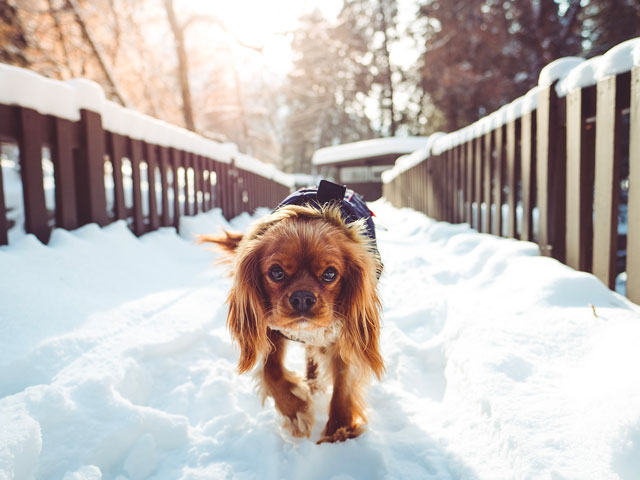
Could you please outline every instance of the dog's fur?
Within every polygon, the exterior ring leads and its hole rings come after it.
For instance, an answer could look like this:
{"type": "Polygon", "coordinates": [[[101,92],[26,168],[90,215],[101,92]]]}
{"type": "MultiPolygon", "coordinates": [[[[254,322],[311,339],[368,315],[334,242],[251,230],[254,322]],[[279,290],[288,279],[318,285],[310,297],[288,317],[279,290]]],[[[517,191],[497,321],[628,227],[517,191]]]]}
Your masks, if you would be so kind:
{"type": "Polygon", "coordinates": [[[253,224],[246,235],[231,233],[200,236],[201,242],[211,242],[233,258],[233,284],[229,297],[228,327],[240,350],[238,369],[240,373],[248,371],[258,362],[260,369],[258,375],[263,401],[268,395],[274,399],[276,408],[284,416],[284,425],[295,437],[309,437],[314,423],[314,412],[311,394],[324,387],[323,380],[330,379],[333,384],[328,420],[319,443],[342,441],[360,435],[366,420],[363,391],[373,372],[379,379],[385,369],[379,349],[381,304],[378,297],[376,271],[379,261],[373,253],[364,222],[345,223],[337,206],[328,206],[318,209],[307,206],[287,205],[253,224]],[[307,364],[305,381],[284,367],[283,363],[286,345],[291,338],[305,343],[307,364]],[[291,295],[301,291],[316,297],[308,311],[302,312],[295,308],[291,295]],[[337,273],[333,279],[328,279],[327,268],[337,273]]]}

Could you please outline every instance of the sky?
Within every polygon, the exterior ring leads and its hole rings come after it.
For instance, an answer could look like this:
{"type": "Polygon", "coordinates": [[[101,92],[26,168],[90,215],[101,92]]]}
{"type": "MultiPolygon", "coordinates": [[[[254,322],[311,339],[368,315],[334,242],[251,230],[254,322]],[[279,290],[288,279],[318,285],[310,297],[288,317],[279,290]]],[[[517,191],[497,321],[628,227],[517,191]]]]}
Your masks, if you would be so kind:
{"type": "Polygon", "coordinates": [[[185,12],[191,11],[200,13],[211,14],[223,19],[230,32],[241,42],[254,46],[263,47],[263,54],[264,62],[276,71],[288,71],[290,67],[292,58],[290,45],[291,35],[285,34],[296,29],[298,18],[302,15],[315,9],[319,9],[327,18],[335,18],[341,8],[342,0],[271,0],[267,2],[260,0],[243,0],[230,2],[225,0],[182,0],[182,4],[175,4],[185,12]]]}

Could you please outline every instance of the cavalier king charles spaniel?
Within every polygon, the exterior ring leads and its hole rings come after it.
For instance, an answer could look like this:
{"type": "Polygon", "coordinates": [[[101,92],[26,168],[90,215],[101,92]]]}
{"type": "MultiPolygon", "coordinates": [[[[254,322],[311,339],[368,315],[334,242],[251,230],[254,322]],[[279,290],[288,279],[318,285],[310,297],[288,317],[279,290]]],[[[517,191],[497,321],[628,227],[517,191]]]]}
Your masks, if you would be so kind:
{"type": "Polygon", "coordinates": [[[364,389],[373,374],[380,378],[385,368],[379,347],[381,304],[377,290],[377,277],[382,268],[374,241],[367,232],[367,219],[345,219],[340,200],[324,203],[279,206],[272,214],[254,222],[245,235],[229,232],[223,234],[201,236],[200,241],[213,243],[230,257],[233,264],[233,285],[228,297],[229,309],[227,323],[232,336],[240,348],[239,373],[247,372],[258,364],[257,376],[263,401],[269,396],[274,399],[276,408],[284,418],[284,426],[294,437],[309,437],[314,423],[313,392],[324,390],[329,381],[333,386],[327,423],[318,442],[338,442],[357,437],[362,432],[365,421],[364,389]],[[290,341],[303,342],[306,353],[306,378],[301,378],[284,367],[285,349],[290,341]]]}

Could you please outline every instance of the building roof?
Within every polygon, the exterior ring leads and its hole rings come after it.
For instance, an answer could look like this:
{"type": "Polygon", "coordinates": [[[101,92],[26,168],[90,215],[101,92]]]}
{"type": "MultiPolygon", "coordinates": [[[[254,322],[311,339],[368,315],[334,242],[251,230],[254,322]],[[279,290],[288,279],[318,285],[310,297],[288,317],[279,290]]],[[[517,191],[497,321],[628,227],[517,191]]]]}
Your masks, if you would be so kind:
{"type": "Polygon", "coordinates": [[[315,151],[311,161],[315,165],[325,165],[364,164],[358,160],[373,159],[389,159],[392,163],[398,156],[413,152],[426,146],[428,142],[428,137],[391,137],[385,138],[367,140],[323,148],[315,151]]]}

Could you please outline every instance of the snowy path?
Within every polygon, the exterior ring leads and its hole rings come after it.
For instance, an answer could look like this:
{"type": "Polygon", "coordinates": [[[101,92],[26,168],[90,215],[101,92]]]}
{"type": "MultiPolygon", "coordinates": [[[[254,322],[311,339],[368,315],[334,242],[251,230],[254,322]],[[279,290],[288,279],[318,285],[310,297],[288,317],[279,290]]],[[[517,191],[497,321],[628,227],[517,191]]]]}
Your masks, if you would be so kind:
{"type": "MultiPolygon", "coordinates": [[[[538,257],[535,245],[476,234],[466,227],[433,222],[420,214],[379,203],[373,206],[379,220],[379,246],[386,267],[381,284],[385,313],[382,346],[387,365],[387,377],[371,386],[369,432],[344,444],[315,445],[326,416],[319,413],[311,440],[293,439],[282,431],[271,401],[262,407],[249,375],[237,376],[234,371],[237,354],[225,329],[225,297],[230,283],[219,267],[211,266],[212,255],[166,230],[135,239],[121,222],[101,230],[92,225],[71,233],[57,230],[48,248],[29,238],[0,252],[0,479],[215,479],[219,478],[296,479],[378,479],[639,478],[640,456],[640,309],[608,290],[592,276],[576,272],[552,260],[538,257]]],[[[214,231],[225,222],[215,212],[186,220],[183,231],[214,231]]],[[[301,368],[301,350],[293,350],[289,361],[301,368]]],[[[328,397],[318,397],[318,405],[327,405],[328,397]]],[[[240,216],[235,223],[241,227],[248,218],[240,216]]]]}

